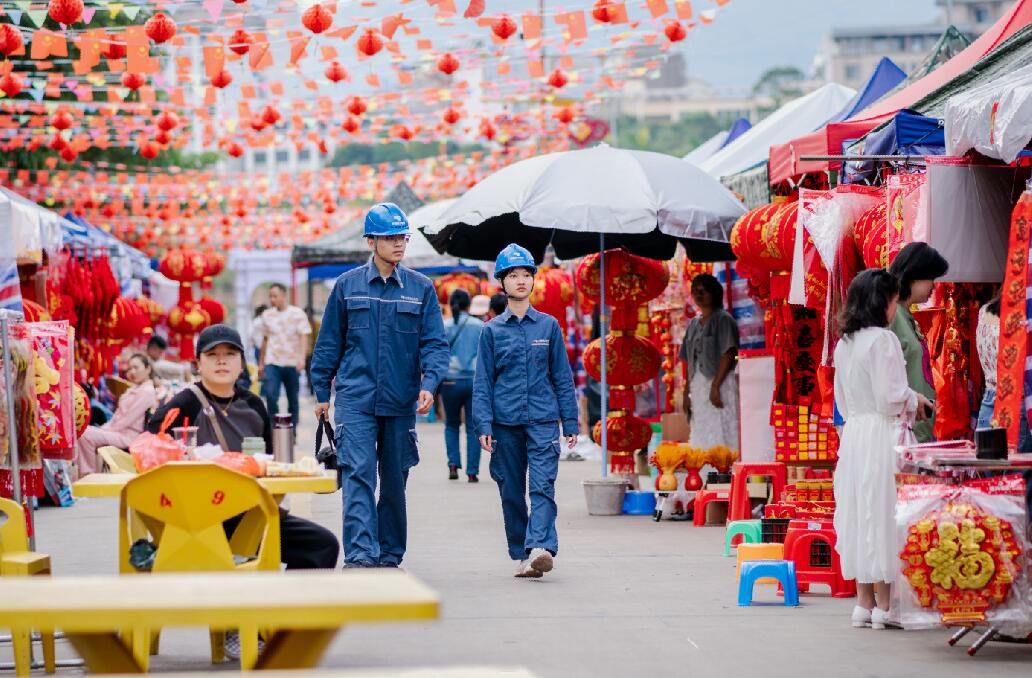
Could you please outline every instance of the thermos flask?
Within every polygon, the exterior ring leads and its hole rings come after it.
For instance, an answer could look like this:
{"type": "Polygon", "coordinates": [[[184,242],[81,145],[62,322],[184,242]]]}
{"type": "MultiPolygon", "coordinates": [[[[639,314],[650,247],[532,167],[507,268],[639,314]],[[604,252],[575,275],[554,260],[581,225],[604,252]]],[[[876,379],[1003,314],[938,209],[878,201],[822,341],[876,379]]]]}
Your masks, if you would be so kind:
{"type": "Polygon", "coordinates": [[[276,462],[293,463],[294,459],[294,442],[292,422],[292,418],[290,414],[276,414],[272,434],[273,455],[276,462]]]}

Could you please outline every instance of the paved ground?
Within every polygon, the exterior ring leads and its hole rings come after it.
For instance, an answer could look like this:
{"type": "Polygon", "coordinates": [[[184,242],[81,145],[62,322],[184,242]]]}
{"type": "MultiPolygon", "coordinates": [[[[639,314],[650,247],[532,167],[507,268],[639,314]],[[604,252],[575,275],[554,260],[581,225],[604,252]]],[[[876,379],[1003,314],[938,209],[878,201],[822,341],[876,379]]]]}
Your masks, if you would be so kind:
{"type": "MultiPolygon", "coordinates": [[[[560,552],[555,572],[539,581],[513,579],[504,544],[496,486],[489,481],[475,485],[447,480],[441,425],[420,425],[422,463],[413,470],[409,491],[410,545],[405,568],[442,593],[444,618],[432,624],[361,627],[345,630],[333,645],[325,663],[329,667],[364,668],[477,665],[524,666],[540,676],[621,676],[628,675],[757,676],[1029,676],[1032,669],[1032,647],[991,644],[975,658],[945,645],[945,631],[920,633],[853,630],[847,621],[853,602],[822,596],[803,596],[803,606],[794,610],[776,605],[739,608],[735,605],[734,561],[721,557],[723,530],[639,517],[588,517],[579,481],[598,475],[596,462],[563,462],[558,485],[560,552]]],[[[52,554],[57,573],[99,574],[116,572],[116,500],[92,499],[68,509],[45,509],[38,514],[38,549],[52,554]]],[[[153,663],[156,671],[209,668],[204,630],[171,630],[162,637],[162,655],[153,663]]],[[[340,496],[333,495],[295,500],[294,508],[339,532],[340,496]]],[[[776,602],[771,587],[758,587],[760,601],[776,602]]],[[[307,451],[312,437],[303,431],[298,446],[307,451]]]]}

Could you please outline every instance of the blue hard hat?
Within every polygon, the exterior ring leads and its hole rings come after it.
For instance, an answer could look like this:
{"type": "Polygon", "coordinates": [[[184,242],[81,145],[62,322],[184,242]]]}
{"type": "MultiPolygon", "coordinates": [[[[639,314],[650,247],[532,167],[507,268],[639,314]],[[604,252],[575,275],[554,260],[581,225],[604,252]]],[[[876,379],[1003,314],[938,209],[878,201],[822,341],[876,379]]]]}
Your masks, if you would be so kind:
{"type": "Polygon", "coordinates": [[[495,277],[500,280],[504,277],[506,273],[515,268],[525,268],[534,273],[538,271],[533,257],[529,250],[517,244],[510,244],[503,249],[497,256],[495,264],[495,277]]]}
{"type": "Polygon", "coordinates": [[[377,237],[398,235],[410,233],[409,222],[403,210],[395,204],[387,202],[374,205],[367,213],[364,223],[364,236],[371,237],[377,237]]]}

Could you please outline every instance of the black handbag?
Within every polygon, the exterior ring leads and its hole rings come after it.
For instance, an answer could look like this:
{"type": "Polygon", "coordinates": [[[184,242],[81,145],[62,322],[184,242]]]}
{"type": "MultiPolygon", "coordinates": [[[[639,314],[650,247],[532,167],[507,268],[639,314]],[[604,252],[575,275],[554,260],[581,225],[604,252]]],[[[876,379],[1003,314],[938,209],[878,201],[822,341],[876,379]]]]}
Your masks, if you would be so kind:
{"type": "Polygon", "coordinates": [[[342,471],[339,467],[335,445],[334,432],[327,418],[321,417],[318,422],[315,440],[315,452],[316,460],[328,470],[332,470],[337,472],[337,479],[338,489],[342,484],[342,471]],[[324,432],[327,439],[327,444],[324,448],[322,442],[324,432]]]}

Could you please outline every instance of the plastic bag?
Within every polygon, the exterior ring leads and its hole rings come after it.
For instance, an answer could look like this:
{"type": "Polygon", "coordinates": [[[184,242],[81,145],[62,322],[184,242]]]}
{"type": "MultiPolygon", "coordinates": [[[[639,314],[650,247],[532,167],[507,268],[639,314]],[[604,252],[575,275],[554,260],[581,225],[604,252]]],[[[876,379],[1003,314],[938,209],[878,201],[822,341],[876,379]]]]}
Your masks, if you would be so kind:
{"type": "Polygon", "coordinates": [[[909,630],[968,622],[990,624],[1009,635],[1022,636],[1032,630],[1032,612],[1029,608],[1030,586],[1027,562],[1030,547],[1027,531],[1027,517],[1024,499],[1024,482],[1020,476],[1005,476],[964,482],[958,485],[927,484],[899,486],[896,513],[897,537],[901,567],[896,587],[901,624],[909,630]]]}
{"type": "Polygon", "coordinates": [[[254,477],[261,477],[264,473],[261,465],[254,457],[238,452],[227,452],[218,456],[213,459],[214,463],[230,469],[237,472],[254,477]]]}
{"type": "Polygon", "coordinates": [[[158,433],[142,432],[130,445],[129,451],[135,463],[138,472],[142,473],[172,461],[181,461],[184,457],[184,451],[180,446],[166,431],[176,419],[179,413],[178,408],[173,408],[167,414],[158,433]]]}

